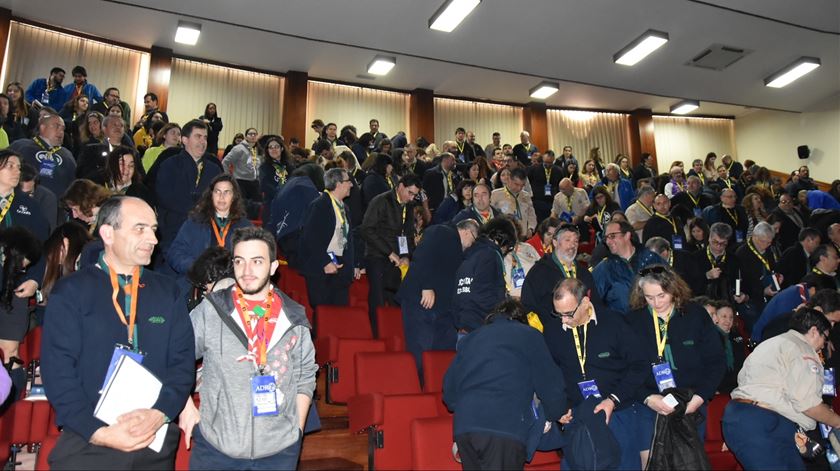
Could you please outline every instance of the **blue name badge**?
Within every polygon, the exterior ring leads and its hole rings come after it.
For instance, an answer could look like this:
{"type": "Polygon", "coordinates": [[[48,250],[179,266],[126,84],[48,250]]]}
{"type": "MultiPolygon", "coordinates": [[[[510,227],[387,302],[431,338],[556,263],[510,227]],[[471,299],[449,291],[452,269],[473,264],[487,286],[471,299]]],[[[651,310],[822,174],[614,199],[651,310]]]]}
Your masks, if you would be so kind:
{"type": "Polygon", "coordinates": [[[563,221],[571,223],[572,221],[572,214],[571,214],[568,212],[564,211],[564,212],[560,214],[559,218],[562,222],[563,221]]]}
{"type": "Polygon", "coordinates": [[[695,217],[701,217],[702,212],[701,208],[693,208],[693,212],[695,217]]]}
{"type": "Polygon", "coordinates": [[[825,368],[824,371],[824,383],[823,387],[822,394],[828,396],[836,396],[835,381],[835,376],[833,368],[825,368]]]}
{"type": "Polygon", "coordinates": [[[524,270],[521,268],[516,268],[512,270],[512,283],[514,288],[520,288],[524,285],[525,275],[524,270]]]}
{"type": "Polygon", "coordinates": [[[122,356],[126,355],[141,364],[142,364],[144,356],[142,352],[135,352],[128,346],[117,344],[114,349],[102,386],[100,389],[100,393],[104,390],[111,377],[114,373],[117,364],[122,356]]]}
{"type": "Polygon", "coordinates": [[[39,161],[39,175],[46,177],[53,177],[56,167],[56,162],[45,158],[39,161]]]}
{"type": "Polygon", "coordinates": [[[258,375],[251,378],[252,404],[252,412],[254,417],[270,415],[277,415],[279,410],[277,398],[277,393],[275,380],[273,376],[269,375],[258,375]]]}
{"type": "Polygon", "coordinates": [[[602,397],[599,390],[595,380],[585,380],[587,381],[582,381],[577,384],[584,399],[586,399],[591,396],[598,398],[602,397]]]}
{"type": "Polygon", "coordinates": [[[327,252],[327,253],[330,258],[332,263],[336,265],[339,265],[338,260],[334,252],[329,251],[331,252],[327,252]]]}
{"type": "Polygon", "coordinates": [[[742,243],[744,240],[744,231],[738,230],[735,231],[736,235],[736,242],[738,243],[742,243]]]}
{"type": "Polygon", "coordinates": [[[465,156],[462,152],[460,155],[459,153],[458,159],[462,162],[466,162],[465,156]]]}
{"type": "Polygon", "coordinates": [[[547,196],[551,196],[551,185],[547,183],[544,187],[544,195],[547,196]]]}
{"type": "Polygon", "coordinates": [[[683,236],[673,235],[672,238],[672,246],[674,249],[681,250],[683,249],[683,236]]]}
{"type": "Polygon", "coordinates": [[[653,375],[659,391],[661,393],[670,388],[675,388],[676,385],[671,366],[669,362],[662,362],[652,366],[653,375]]]}

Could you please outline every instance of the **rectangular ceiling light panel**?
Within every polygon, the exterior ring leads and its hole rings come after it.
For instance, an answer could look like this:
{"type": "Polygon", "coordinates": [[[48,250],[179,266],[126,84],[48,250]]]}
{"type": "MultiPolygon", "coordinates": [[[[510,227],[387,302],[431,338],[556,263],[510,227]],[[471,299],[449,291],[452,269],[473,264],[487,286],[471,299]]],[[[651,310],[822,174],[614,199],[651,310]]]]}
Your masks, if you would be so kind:
{"type": "Polygon", "coordinates": [[[429,20],[428,24],[430,29],[445,32],[452,32],[464,19],[482,0],[447,0],[435,13],[429,20]]]}
{"type": "Polygon", "coordinates": [[[175,42],[188,45],[194,45],[197,43],[201,30],[201,25],[195,23],[179,22],[176,32],[175,38],[175,42]]]}
{"type": "Polygon", "coordinates": [[[769,87],[778,88],[784,87],[819,67],[821,64],[820,58],[806,57],[802,57],[782,70],[765,79],[765,85],[769,87]]]}
{"type": "Polygon", "coordinates": [[[643,34],[613,56],[614,62],[621,65],[633,66],[650,54],[668,42],[669,38],[668,34],[664,32],[653,30],[649,30],[643,34]]]}
{"type": "Polygon", "coordinates": [[[372,62],[368,66],[367,71],[369,74],[381,76],[388,74],[395,65],[396,61],[394,57],[380,56],[376,56],[372,62]]]}

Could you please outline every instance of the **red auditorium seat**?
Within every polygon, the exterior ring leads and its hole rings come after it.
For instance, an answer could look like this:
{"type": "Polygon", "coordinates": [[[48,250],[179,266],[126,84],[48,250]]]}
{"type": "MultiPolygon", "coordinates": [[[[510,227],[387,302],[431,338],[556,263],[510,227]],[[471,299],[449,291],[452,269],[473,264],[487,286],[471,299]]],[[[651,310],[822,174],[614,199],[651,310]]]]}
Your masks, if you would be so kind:
{"type": "Polygon", "coordinates": [[[454,350],[431,350],[423,352],[422,357],[423,366],[424,392],[431,393],[443,392],[443,382],[445,374],[456,353],[454,350]]]}
{"type": "Polygon", "coordinates": [[[33,402],[21,400],[18,400],[9,407],[0,418],[0,458],[3,462],[8,461],[13,449],[15,454],[24,449],[29,442],[30,430],[32,416],[33,402]]]}
{"type": "Polygon", "coordinates": [[[453,432],[453,420],[451,416],[443,416],[441,417],[415,419],[411,424],[410,432],[412,452],[411,468],[422,471],[427,470],[456,471],[462,469],[460,464],[452,456],[453,432]]]}
{"type": "Polygon", "coordinates": [[[185,440],[186,436],[182,431],[180,431],[179,444],[176,454],[175,465],[175,469],[179,471],[183,470],[185,471],[189,469],[189,463],[191,450],[187,449],[185,440]]]}
{"type": "Polygon", "coordinates": [[[355,394],[355,355],[361,352],[386,352],[386,344],[384,340],[338,339],[332,343],[337,344],[337,356],[326,363],[326,402],[333,404],[344,404],[355,394]]]}
{"type": "Polygon", "coordinates": [[[359,280],[354,280],[350,286],[349,290],[350,304],[351,306],[360,307],[368,311],[369,282],[367,276],[368,275],[362,275],[359,280]]]}
{"type": "Polygon", "coordinates": [[[35,467],[36,470],[50,470],[48,462],[49,455],[55,446],[58,439],[58,435],[47,435],[44,439],[37,453],[35,467]]]}
{"type": "Polygon", "coordinates": [[[378,328],[378,338],[385,341],[388,351],[395,352],[405,350],[405,336],[401,310],[399,307],[387,306],[382,306],[377,308],[376,312],[378,328]]]}
{"type": "Polygon", "coordinates": [[[28,332],[19,347],[19,354],[21,359],[24,363],[25,367],[29,367],[29,363],[34,360],[40,360],[41,343],[42,339],[42,327],[38,326],[28,332]]]}
{"type": "Polygon", "coordinates": [[[437,399],[435,395],[421,393],[415,363],[412,355],[405,352],[391,352],[387,353],[356,353],[356,394],[348,402],[348,409],[350,428],[353,433],[368,433],[368,469],[411,469],[412,451],[410,435],[410,423],[417,418],[434,417],[438,415],[437,399]]]}
{"type": "Polygon", "coordinates": [[[54,423],[52,408],[49,402],[45,401],[34,401],[32,404],[32,410],[30,422],[29,435],[27,442],[30,446],[39,447],[48,435],[57,435],[58,433],[54,423]],[[51,428],[56,430],[54,434],[49,433],[51,428]]]}
{"type": "Polygon", "coordinates": [[[705,448],[711,464],[712,469],[717,471],[732,470],[738,469],[738,464],[734,454],[730,451],[720,451],[724,442],[721,423],[724,410],[730,399],[730,396],[725,394],[718,394],[709,403],[707,410],[706,431],[705,448]]]}

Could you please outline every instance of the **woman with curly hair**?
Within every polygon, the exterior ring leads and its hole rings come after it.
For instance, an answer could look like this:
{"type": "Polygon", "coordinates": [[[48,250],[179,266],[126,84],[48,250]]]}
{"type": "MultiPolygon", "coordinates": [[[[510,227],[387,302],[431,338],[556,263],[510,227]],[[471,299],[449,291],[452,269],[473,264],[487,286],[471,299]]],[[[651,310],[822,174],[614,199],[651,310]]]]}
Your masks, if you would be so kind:
{"type": "Polygon", "coordinates": [[[759,222],[763,222],[767,220],[768,214],[766,210],[761,196],[758,191],[754,191],[745,195],[742,201],[742,205],[746,211],[748,224],[747,229],[747,238],[751,237],[753,229],[759,222]]]}
{"type": "Polygon", "coordinates": [[[102,184],[113,193],[141,198],[154,209],[155,205],[153,193],[143,184],[139,169],[141,164],[139,158],[132,149],[126,146],[117,146],[107,155],[105,167],[98,183],[102,184]]]}
{"type": "Polygon", "coordinates": [[[92,234],[94,228],[99,210],[102,204],[111,194],[106,188],[88,179],[78,179],[73,181],[66,191],[61,200],[62,204],[67,208],[72,218],[77,220],[87,226],[92,234]]]}
{"type": "Polygon", "coordinates": [[[649,445],[652,441],[656,415],[668,416],[676,411],[664,398],[670,394],[679,399],[686,415],[695,417],[701,444],[705,435],[705,405],[713,396],[724,375],[726,368],[724,351],[712,319],[703,307],[690,301],[691,292],[687,284],[667,265],[652,265],[641,269],[634,283],[630,297],[631,306],[634,310],[627,314],[626,319],[637,336],[646,360],[653,367],[638,395],[644,402],[637,407],[637,430],[641,431],[639,440],[642,463],[646,463],[649,445]]]}
{"type": "Polygon", "coordinates": [[[234,230],[252,225],[246,216],[243,196],[236,181],[231,175],[223,174],[216,177],[205,191],[187,219],[182,225],[166,254],[166,262],[173,271],[180,276],[180,280],[187,289],[185,276],[190,267],[206,248],[217,245],[231,250],[231,236],[234,230]]]}

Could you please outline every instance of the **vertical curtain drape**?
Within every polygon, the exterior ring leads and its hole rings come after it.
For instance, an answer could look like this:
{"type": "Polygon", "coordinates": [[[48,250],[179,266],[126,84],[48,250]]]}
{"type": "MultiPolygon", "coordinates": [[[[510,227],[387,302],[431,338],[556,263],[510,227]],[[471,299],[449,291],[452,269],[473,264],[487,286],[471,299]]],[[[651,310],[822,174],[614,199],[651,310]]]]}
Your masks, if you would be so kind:
{"type": "Polygon", "coordinates": [[[168,113],[171,121],[181,124],[198,117],[204,112],[207,103],[212,102],[217,105],[218,114],[222,119],[224,126],[219,138],[219,145],[221,149],[231,143],[235,134],[252,127],[257,129],[261,134],[280,134],[282,121],[283,78],[278,76],[242,70],[176,58],[173,61],[170,82],[168,113]]]}
{"type": "Polygon", "coordinates": [[[434,98],[435,131],[435,142],[439,145],[446,140],[453,140],[458,126],[475,133],[477,143],[484,147],[491,142],[492,132],[500,132],[502,144],[507,143],[514,145],[519,142],[519,134],[523,129],[523,107],[483,103],[471,101],[442,98],[434,98]]]}
{"type": "Polygon", "coordinates": [[[3,92],[6,84],[15,81],[21,82],[25,88],[35,79],[48,77],[51,68],[60,67],[66,70],[64,85],[72,83],[71,71],[74,66],[80,65],[86,68],[89,82],[97,86],[101,94],[109,87],[117,87],[120,91],[122,100],[131,104],[133,113],[142,102],[142,95],[147,91],[138,89],[139,84],[147,84],[149,53],[57,32],[12,20],[10,27],[5,68],[2,79],[3,92]]]}
{"type": "Polygon", "coordinates": [[[616,156],[621,153],[629,155],[629,114],[597,112],[570,110],[548,110],[547,114],[549,141],[549,148],[559,155],[564,146],[572,146],[574,154],[581,164],[589,158],[590,150],[596,147],[600,148],[602,161],[613,162],[616,156]]]}
{"type": "MultiPolygon", "coordinates": [[[[357,129],[357,136],[369,131],[369,121],[375,117],[380,123],[379,130],[390,137],[401,131],[407,134],[409,130],[409,94],[403,93],[316,81],[308,81],[307,125],[314,119],[321,119],[326,123],[335,122],[339,130],[346,125],[354,125],[357,129]]],[[[307,126],[306,141],[301,145],[310,146],[316,138],[315,132],[307,126]]]]}
{"type": "Polygon", "coordinates": [[[705,159],[707,152],[715,152],[719,157],[724,154],[734,154],[735,147],[734,128],[734,120],[728,119],[655,116],[653,118],[658,170],[666,173],[674,161],[681,161],[689,168],[693,159],[705,159]]]}

